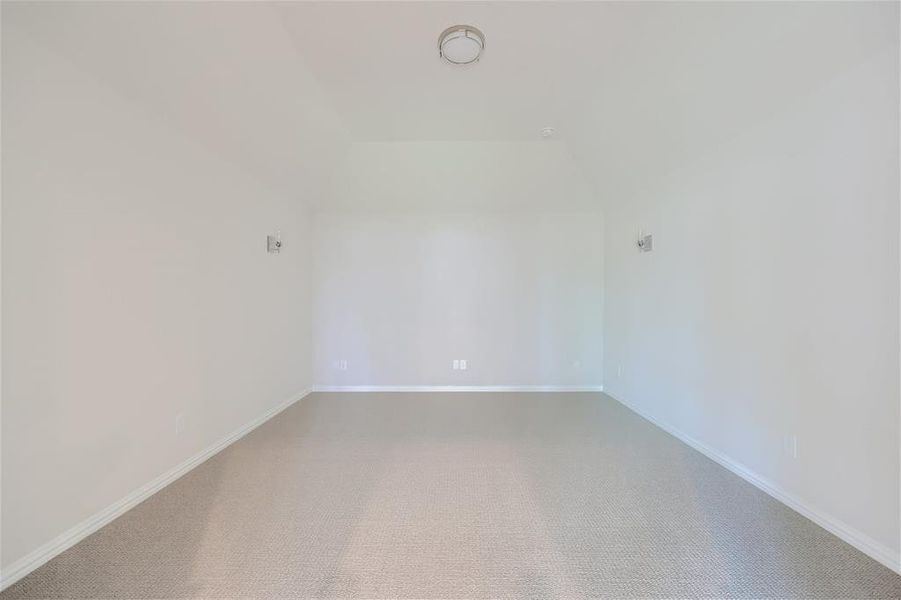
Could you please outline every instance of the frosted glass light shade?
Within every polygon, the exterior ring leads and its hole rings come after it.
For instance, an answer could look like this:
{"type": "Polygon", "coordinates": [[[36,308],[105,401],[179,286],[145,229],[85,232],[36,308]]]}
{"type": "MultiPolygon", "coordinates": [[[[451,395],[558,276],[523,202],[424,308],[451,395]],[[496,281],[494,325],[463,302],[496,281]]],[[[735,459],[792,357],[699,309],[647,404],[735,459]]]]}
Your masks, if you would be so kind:
{"type": "Polygon", "coordinates": [[[484,49],[484,35],[476,28],[465,25],[456,25],[445,30],[441,35],[438,42],[440,56],[449,63],[460,65],[470,64],[478,61],[484,49]]]}

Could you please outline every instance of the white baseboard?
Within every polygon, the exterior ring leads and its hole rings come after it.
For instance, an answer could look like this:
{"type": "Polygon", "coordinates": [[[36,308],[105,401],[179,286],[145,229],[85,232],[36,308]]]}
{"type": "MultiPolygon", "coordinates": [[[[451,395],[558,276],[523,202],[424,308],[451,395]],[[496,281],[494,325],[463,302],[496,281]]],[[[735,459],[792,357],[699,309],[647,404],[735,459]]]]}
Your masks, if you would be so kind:
{"type": "Polygon", "coordinates": [[[536,385],[490,385],[486,386],[472,385],[352,385],[348,386],[334,385],[317,385],[313,387],[313,392],[598,392],[603,391],[603,386],[599,385],[581,386],[536,385]]]}
{"type": "Polygon", "coordinates": [[[880,563],[896,572],[901,573],[901,555],[897,552],[838,519],[822,511],[796,496],[786,491],[770,480],[761,476],[723,453],[686,434],[673,426],[660,420],[629,402],[607,391],[606,394],[643,418],[677,438],[789,507],[880,563]]]}
{"type": "Polygon", "coordinates": [[[27,555],[9,565],[0,575],[0,590],[3,590],[64,551],[76,544],[199,465],[284,410],[309,394],[313,390],[309,389],[288,399],[232,432],[200,452],[109,506],[88,518],[27,555]]]}

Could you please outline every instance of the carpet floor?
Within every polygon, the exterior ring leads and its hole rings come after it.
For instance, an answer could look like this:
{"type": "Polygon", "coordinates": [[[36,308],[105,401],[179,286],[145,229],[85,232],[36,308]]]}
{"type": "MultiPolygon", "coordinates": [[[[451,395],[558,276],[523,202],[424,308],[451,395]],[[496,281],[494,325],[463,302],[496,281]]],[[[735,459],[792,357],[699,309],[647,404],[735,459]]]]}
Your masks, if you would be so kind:
{"type": "Polygon", "coordinates": [[[576,598],[901,598],[900,577],[600,393],[407,393],[329,394],[309,396],[4,592],[0,598],[576,598]]]}

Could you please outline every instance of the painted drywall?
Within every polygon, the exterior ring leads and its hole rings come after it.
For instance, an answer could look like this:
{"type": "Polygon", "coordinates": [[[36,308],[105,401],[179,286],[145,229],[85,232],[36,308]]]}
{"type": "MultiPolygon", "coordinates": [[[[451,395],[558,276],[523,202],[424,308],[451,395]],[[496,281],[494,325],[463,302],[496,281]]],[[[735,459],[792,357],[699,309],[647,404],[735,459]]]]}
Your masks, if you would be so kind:
{"type": "Polygon", "coordinates": [[[894,4],[894,20],[885,21],[893,42],[765,121],[747,125],[744,132],[674,170],[648,179],[641,191],[611,203],[606,215],[605,388],[612,394],[746,468],[853,534],[871,553],[897,565],[899,546],[899,106],[898,15],[894,4]],[[654,234],[654,252],[639,253],[635,243],[639,228],[654,234]]]}
{"type": "Polygon", "coordinates": [[[73,2],[69,1],[19,2],[3,1],[3,19],[69,59],[80,68],[112,86],[128,98],[150,108],[210,150],[258,176],[274,189],[306,202],[325,200],[320,189],[333,176],[333,169],[346,152],[349,139],[342,122],[308,67],[309,61],[299,54],[295,41],[271,2],[73,2]]]}
{"type": "Polygon", "coordinates": [[[383,213],[326,213],[314,217],[314,382],[323,386],[577,386],[600,385],[602,369],[602,218],[593,213],[383,213]],[[451,369],[454,359],[467,359],[467,371],[451,369]]]}
{"type": "Polygon", "coordinates": [[[353,143],[339,174],[332,207],[313,216],[314,383],[321,386],[477,386],[600,385],[602,369],[603,220],[582,174],[576,169],[564,143],[546,142],[431,142],[353,143]],[[452,370],[454,359],[467,359],[467,370],[452,370]]]}
{"type": "Polygon", "coordinates": [[[462,142],[444,141],[422,142],[353,142],[337,172],[334,193],[328,197],[328,203],[317,205],[322,210],[354,210],[367,211],[394,210],[451,212],[474,211],[597,210],[599,200],[590,190],[583,172],[577,168],[565,143],[552,140],[527,142],[462,142]]]}
{"type": "Polygon", "coordinates": [[[322,386],[477,386],[600,385],[602,370],[603,219],[581,173],[576,169],[564,143],[546,142],[437,142],[353,143],[339,174],[332,207],[313,216],[313,262],[314,384],[322,386]],[[467,370],[452,370],[454,360],[466,359],[467,370]]]}
{"type": "Polygon", "coordinates": [[[15,6],[3,6],[2,162],[2,361],[2,563],[4,570],[64,532],[311,385],[310,332],[309,219],[302,201],[273,191],[234,162],[210,152],[160,114],[136,103],[30,36],[15,6]],[[265,252],[265,235],[280,228],[285,249],[276,257],[265,252]],[[183,431],[176,435],[176,415],[183,414],[183,431]]]}

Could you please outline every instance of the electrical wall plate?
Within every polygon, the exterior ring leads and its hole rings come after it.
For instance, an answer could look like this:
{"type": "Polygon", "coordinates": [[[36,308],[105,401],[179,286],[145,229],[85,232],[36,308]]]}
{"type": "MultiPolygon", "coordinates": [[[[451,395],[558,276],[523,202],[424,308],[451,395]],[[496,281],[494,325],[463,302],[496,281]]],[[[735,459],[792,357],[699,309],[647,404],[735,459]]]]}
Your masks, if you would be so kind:
{"type": "Polygon", "coordinates": [[[275,235],[267,235],[267,252],[271,254],[279,254],[282,244],[280,240],[280,234],[275,235]]]}

